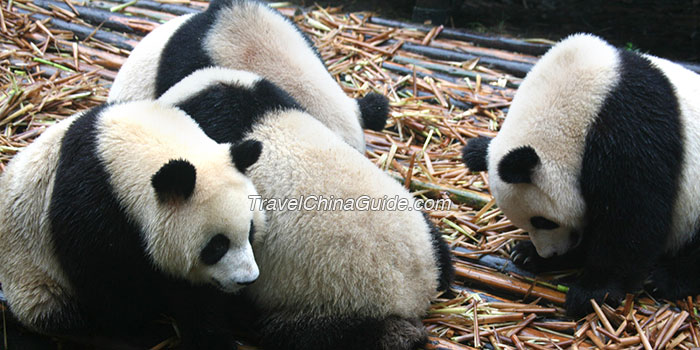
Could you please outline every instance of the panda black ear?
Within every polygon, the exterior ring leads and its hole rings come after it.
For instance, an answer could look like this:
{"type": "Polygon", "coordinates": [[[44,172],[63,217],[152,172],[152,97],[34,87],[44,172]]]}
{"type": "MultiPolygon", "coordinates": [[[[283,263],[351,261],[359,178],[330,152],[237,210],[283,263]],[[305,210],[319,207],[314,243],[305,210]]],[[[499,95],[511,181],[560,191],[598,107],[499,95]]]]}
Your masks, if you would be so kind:
{"type": "Polygon", "coordinates": [[[247,140],[231,146],[230,152],[232,157],[233,162],[237,169],[242,173],[246,173],[246,170],[258,160],[262,151],[263,145],[260,141],[254,140],[247,140]]]}
{"type": "Polygon", "coordinates": [[[375,93],[370,93],[360,99],[357,99],[361,115],[363,129],[364,128],[376,131],[380,131],[384,129],[389,111],[389,104],[387,99],[385,96],[375,93]]]}
{"type": "Polygon", "coordinates": [[[180,159],[176,160],[172,159],[161,167],[151,178],[151,182],[159,201],[180,200],[187,200],[192,194],[194,190],[196,179],[196,170],[194,166],[186,160],[180,159]]]}
{"type": "Polygon", "coordinates": [[[491,138],[482,137],[470,139],[462,150],[462,159],[463,161],[471,171],[488,171],[487,156],[488,148],[491,141],[491,138]]]}
{"type": "Polygon", "coordinates": [[[498,166],[499,175],[503,181],[513,184],[522,183],[532,183],[531,175],[534,168],[540,163],[540,159],[535,150],[530,146],[523,146],[512,150],[501,159],[498,166]]]}

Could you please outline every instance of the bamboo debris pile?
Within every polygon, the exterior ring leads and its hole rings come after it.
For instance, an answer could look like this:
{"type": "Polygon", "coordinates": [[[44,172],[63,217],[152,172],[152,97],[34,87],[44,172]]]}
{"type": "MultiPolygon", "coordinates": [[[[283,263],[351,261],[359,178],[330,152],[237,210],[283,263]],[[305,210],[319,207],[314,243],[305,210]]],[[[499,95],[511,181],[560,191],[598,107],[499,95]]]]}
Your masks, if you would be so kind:
{"type": "MultiPolygon", "coordinates": [[[[526,233],[509,223],[490,196],[487,173],[470,173],[460,161],[460,149],[469,138],[496,135],[522,77],[548,45],[498,38],[490,38],[433,26],[408,25],[359,13],[344,14],[338,9],[317,8],[305,13],[279,3],[278,9],[293,20],[315,42],[331,74],[351,97],[360,97],[373,90],[386,96],[391,100],[391,117],[384,132],[366,131],[369,158],[413,191],[416,197],[448,200],[451,208],[431,208],[430,217],[439,226],[454,251],[457,277],[454,293],[438,297],[424,323],[432,335],[428,349],[545,349],[632,348],[649,350],[700,347],[697,301],[690,298],[675,303],[655,301],[643,294],[635,299],[630,295],[619,308],[594,304],[595,312],[578,321],[565,317],[562,306],[567,288],[558,279],[572,275],[571,271],[548,276],[535,276],[512,265],[508,259],[511,243],[527,238],[526,233]]],[[[0,171],[16,152],[56,121],[105,101],[109,86],[132,48],[149,30],[177,15],[202,11],[207,3],[183,0],[165,2],[113,0],[82,1],[58,0],[3,0],[0,12],[0,64],[3,93],[0,100],[0,171]]]]}

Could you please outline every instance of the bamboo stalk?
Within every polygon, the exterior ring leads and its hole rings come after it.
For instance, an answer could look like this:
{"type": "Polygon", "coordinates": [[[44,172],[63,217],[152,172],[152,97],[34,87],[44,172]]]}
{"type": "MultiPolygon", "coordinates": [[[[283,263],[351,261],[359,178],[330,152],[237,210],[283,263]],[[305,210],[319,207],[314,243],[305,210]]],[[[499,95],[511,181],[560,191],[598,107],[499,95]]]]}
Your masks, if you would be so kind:
{"type": "MultiPolygon", "coordinates": [[[[395,55],[392,59],[392,61],[402,64],[419,66],[433,71],[447,74],[458,77],[468,77],[474,79],[479,75],[481,75],[483,81],[490,83],[498,82],[500,77],[493,76],[459,68],[412,58],[406,57],[399,55],[395,55]]],[[[516,88],[520,85],[520,80],[507,79],[507,86],[516,88]]]]}
{"type": "MultiPolygon", "coordinates": [[[[471,207],[478,208],[482,207],[489,202],[490,197],[482,193],[465,189],[459,189],[443,186],[436,185],[434,184],[416,180],[417,179],[412,179],[410,185],[411,191],[429,191],[426,193],[431,193],[435,196],[439,196],[439,192],[446,192],[453,201],[471,206],[471,207]]],[[[405,180],[399,175],[389,171],[388,174],[393,177],[401,183],[405,180]]]]}
{"type": "MultiPolygon", "coordinates": [[[[135,40],[127,38],[121,35],[100,30],[94,30],[88,27],[68,22],[37,13],[34,13],[29,16],[38,20],[44,20],[48,19],[52,26],[55,28],[72,32],[79,38],[83,39],[90,36],[93,38],[117,47],[122,49],[133,50],[137,43],[135,40]]],[[[17,11],[21,13],[29,13],[29,12],[22,10],[17,11]]]]}
{"type": "MultiPolygon", "coordinates": [[[[494,38],[467,32],[468,31],[444,28],[438,37],[442,37],[471,42],[488,47],[502,49],[536,55],[542,55],[552,46],[543,44],[534,44],[512,39],[500,38],[494,38]]],[[[429,31],[428,27],[419,24],[396,21],[374,16],[370,18],[370,22],[373,23],[391,27],[404,28],[414,28],[425,32],[429,31]]]]}
{"type": "MultiPolygon", "coordinates": [[[[478,58],[481,64],[510,73],[517,77],[524,77],[534,65],[526,63],[508,61],[491,57],[481,57],[470,54],[431,47],[408,42],[404,42],[401,48],[404,51],[422,55],[431,58],[452,61],[468,61],[478,58]]],[[[396,43],[393,39],[386,42],[390,45],[396,43]]]]}
{"type": "Polygon", "coordinates": [[[139,20],[137,24],[133,22],[133,17],[127,16],[122,14],[109,12],[104,10],[82,6],[69,6],[65,3],[49,0],[33,0],[34,4],[43,8],[49,9],[53,6],[65,9],[75,9],[79,12],[78,17],[93,25],[98,25],[104,22],[103,27],[111,29],[119,32],[132,33],[140,32],[145,33],[149,32],[158,26],[159,23],[148,21],[143,19],[139,20]]]}
{"type": "Polygon", "coordinates": [[[521,295],[525,295],[529,292],[531,296],[539,297],[558,304],[563,304],[565,300],[565,294],[545,288],[536,286],[515,280],[506,276],[494,273],[489,273],[475,269],[459,263],[455,266],[457,276],[464,278],[468,280],[478,282],[484,284],[513,293],[521,295]]]}

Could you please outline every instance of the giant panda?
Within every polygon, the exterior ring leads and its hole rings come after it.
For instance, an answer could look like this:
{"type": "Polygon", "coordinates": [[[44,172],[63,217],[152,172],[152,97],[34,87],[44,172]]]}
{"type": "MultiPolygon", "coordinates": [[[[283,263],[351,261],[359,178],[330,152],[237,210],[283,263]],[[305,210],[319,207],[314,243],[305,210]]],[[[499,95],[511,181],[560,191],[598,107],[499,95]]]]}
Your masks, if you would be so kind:
{"type": "Polygon", "coordinates": [[[142,39],[120,70],[110,91],[109,100],[133,100],[159,97],[170,87],[197,69],[212,66],[218,66],[254,72],[283,88],[309,112],[353,147],[364,153],[365,143],[362,127],[377,130],[383,129],[388,113],[388,103],[382,95],[372,93],[357,101],[347,96],[326,69],[320,57],[308,39],[286,18],[262,2],[247,0],[213,0],[207,10],[198,14],[179,17],[164,24],[142,39]]]}
{"type": "Polygon", "coordinates": [[[295,200],[300,203],[310,196],[316,196],[313,204],[324,199],[399,198],[411,204],[415,201],[408,191],[314,118],[302,110],[287,93],[270,82],[252,73],[219,68],[207,68],[192,73],[161,96],[159,102],[176,106],[192,116],[207,134],[218,142],[238,142],[252,138],[264,144],[261,157],[247,172],[261,195],[260,205],[266,209],[267,228],[258,232],[253,249],[260,268],[260,279],[244,291],[260,312],[261,340],[265,349],[287,350],[357,349],[410,350],[421,346],[428,338],[419,318],[426,314],[431,298],[449,287],[454,272],[449,251],[439,232],[420,211],[374,210],[370,211],[269,208],[262,200],[295,200]]]}
{"type": "Polygon", "coordinates": [[[567,293],[566,308],[571,315],[581,315],[591,310],[589,299],[617,301],[626,293],[640,290],[647,277],[651,276],[652,288],[662,297],[673,299],[700,293],[700,275],[694,267],[699,264],[700,190],[696,184],[700,163],[700,76],[672,62],[652,56],[615,48],[596,36],[579,34],[566,38],[547,52],[528,74],[516,94],[501,130],[493,140],[483,138],[470,140],[463,151],[463,160],[472,171],[488,171],[490,189],[503,213],[517,226],[529,232],[531,241],[519,242],[512,251],[513,261],[536,270],[549,270],[582,266],[583,272],[567,293]]]}
{"type": "Polygon", "coordinates": [[[64,120],[49,128],[36,140],[13,158],[0,178],[0,281],[12,313],[21,323],[34,330],[49,334],[117,339],[126,335],[133,337],[146,322],[164,313],[174,317],[180,330],[184,349],[233,349],[235,345],[220,320],[226,320],[226,313],[211,304],[211,300],[227,300],[220,292],[233,293],[256,280],[259,274],[251,244],[254,232],[264,227],[264,212],[250,207],[248,197],[258,195],[252,183],[243,173],[260,155],[262,145],[253,139],[236,145],[218,144],[206,136],[193,120],[181,111],[154,101],[103,105],[64,120]]]}

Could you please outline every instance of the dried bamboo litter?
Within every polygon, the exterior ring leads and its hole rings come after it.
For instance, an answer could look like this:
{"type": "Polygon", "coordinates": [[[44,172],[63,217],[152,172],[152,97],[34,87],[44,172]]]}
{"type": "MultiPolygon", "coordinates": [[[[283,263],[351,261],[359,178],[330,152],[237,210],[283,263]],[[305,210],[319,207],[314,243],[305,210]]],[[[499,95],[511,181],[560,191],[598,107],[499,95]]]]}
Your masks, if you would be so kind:
{"type": "MultiPolygon", "coordinates": [[[[553,279],[565,275],[534,276],[511,266],[508,258],[510,244],[527,236],[515,227],[502,214],[489,195],[488,174],[469,172],[459,161],[461,146],[470,138],[480,136],[495,137],[520,80],[498,70],[498,65],[486,66],[489,57],[523,66],[536,61],[536,57],[499,50],[497,42],[510,42],[504,39],[482,40],[478,36],[450,35],[450,28],[426,27],[384,21],[361,14],[342,14],[336,9],[315,8],[299,15],[295,8],[281,8],[281,12],[291,18],[314,40],[331,73],[350,96],[359,97],[372,90],[383,94],[391,100],[391,118],[384,132],[366,132],[369,159],[407,185],[417,197],[445,200],[450,206],[429,209],[430,218],[439,226],[453,249],[459,273],[452,294],[439,295],[423,323],[432,335],[426,349],[472,349],[476,348],[513,349],[605,348],[686,349],[700,347],[696,298],[673,303],[631,296],[618,308],[595,304],[595,312],[578,321],[564,317],[561,308],[566,289],[553,279]],[[411,48],[416,46],[470,55],[423,56],[411,48]]],[[[0,12],[0,66],[4,93],[0,98],[0,172],[12,156],[54,122],[104,101],[111,80],[133,46],[154,24],[179,14],[199,12],[207,4],[191,1],[164,3],[143,0],[133,3],[127,0],[83,2],[42,0],[43,7],[25,0],[3,2],[0,12]],[[108,11],[120,4],[127,20],[108,11]],[[103,18],[99,25],[87,16],[88,11],[93,18],[103,18]]],[[[167,348],[175,342],[166,338],[153,348],[167,348]]],[[[507,48],[525,53],[531,45],[507,48]]],[[[255,344],[245,344],[244,349],[255,349],[255,344]]]]}

